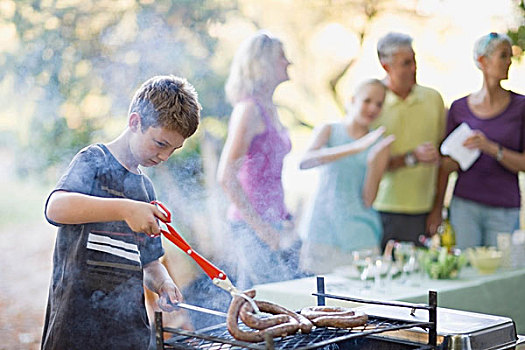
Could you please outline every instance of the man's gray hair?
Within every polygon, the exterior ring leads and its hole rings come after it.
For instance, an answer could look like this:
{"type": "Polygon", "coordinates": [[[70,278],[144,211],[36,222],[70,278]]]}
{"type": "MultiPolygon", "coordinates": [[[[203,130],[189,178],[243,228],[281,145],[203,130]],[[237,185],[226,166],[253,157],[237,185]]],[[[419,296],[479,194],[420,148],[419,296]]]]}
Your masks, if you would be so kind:
{"type": "Polygon", "coordinates": [[[390,62],[392,56],[402,48],[412,48],[412,43],[413,39],[409,35],[401,33],[394,32],[390,32],[379,40],[377,46],[377,51],[380,62],[390,62]]]}

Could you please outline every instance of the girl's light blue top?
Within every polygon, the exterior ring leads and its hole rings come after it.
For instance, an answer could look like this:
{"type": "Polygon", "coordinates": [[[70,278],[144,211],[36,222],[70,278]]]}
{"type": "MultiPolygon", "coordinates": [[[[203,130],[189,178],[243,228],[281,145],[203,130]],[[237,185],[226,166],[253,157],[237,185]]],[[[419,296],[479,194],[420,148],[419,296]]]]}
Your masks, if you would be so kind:
{"type": "MultiPolygon", "coordinates": [[[[374,209],[365,207],[362,198],[362,193],[367,167],[367,158],[370,148],[364,151],[320,166],[319,183],[315,193],[312,198],[303,223],[303,237],[306,241],[320,243],[333,246],[344,252],[374,247],[378,246],[382,231],[379,215],[374,209]]],[[[349,136],[344,125],[340,123],[332,123],[331,128],[331,134],[326,147],[332,147],[350,143],[355,140],[349,136]]]]}

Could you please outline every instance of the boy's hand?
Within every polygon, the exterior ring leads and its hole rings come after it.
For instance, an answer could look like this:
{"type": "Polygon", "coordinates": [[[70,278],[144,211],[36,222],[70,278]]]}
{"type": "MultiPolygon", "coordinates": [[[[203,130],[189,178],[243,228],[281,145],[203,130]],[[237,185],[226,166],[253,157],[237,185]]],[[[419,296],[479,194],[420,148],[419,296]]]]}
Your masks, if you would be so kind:
{"type": "Polygon", "coordinates": [[[166,215],[153,204],[139,201],[132,201],[131,199],[125,209],[124,218],[125,221],[134,232],[139,232],[144,233],[150,236],[155,236],[160,234],[160,227],[157,219],[167,220],[166,215]]]}
{"type": "Polygon", "coordinates": [[[163,282],[159,288],[157,292],[159,294],[159,298],[157,302],[158,306],[164,311],[169,312],[176,310],[176,303],[177,303],[183,300],[182,295],[178,288],[171,279],[163,282]]]}

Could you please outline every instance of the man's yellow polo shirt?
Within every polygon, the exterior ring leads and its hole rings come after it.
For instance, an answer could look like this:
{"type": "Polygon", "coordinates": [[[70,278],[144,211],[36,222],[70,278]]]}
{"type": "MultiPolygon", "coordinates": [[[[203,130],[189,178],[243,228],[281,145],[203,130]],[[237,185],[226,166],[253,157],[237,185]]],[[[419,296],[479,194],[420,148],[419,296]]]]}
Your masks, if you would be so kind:
{"type": "MultiPolygon", "coordinates": [[[[391,91],[387,92],[381,115],[374,124],[375,127],[382,125],[386,128],[385,135],[394,134],[396,139],[391,146],[391,155],[397,155],[404,154],[415,149],[419,145],[425,142],[430,142],[438,148],[445,132],[446,116],[442,97],[436,90],[415,84],[407,98],[403,100],[391,91]]],[[[437,176],[437,165],[431,165],[418,163],[415,167],[402,167],[392,171],[385,172],[374,204],[376,210],[395,213],[418,214],[429,212],[433,205],[437,176]]]]}

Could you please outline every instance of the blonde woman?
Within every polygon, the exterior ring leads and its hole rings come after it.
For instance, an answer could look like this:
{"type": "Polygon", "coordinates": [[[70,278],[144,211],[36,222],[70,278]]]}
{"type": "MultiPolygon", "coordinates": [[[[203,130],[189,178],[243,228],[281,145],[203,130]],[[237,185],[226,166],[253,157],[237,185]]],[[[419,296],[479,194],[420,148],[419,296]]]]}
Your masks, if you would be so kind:
{"type": "Polygon", "coordinates": [[[291,235],[291,231],[282,229],[290,226],[290,215],[285,205],[281,175],[284,158],[291,148],[291,144],[287,130],[280,120],[273,98],[276,87],[289,79],[287,69],[290,63],[285,54],[282,42],[267,32],[259,32],[243,42],[235,55],[225,88],[227,97],[233,108],[229,125],[228,135],[218,167],[218,180],[231,202],[228,213],[228,217],[234,241],[232,245],[236,280],[238,287],[247,288],[255,284],[291,278],[296,267],[286,265],[280,250],[280,243],[285,235],[291,235]]]}

